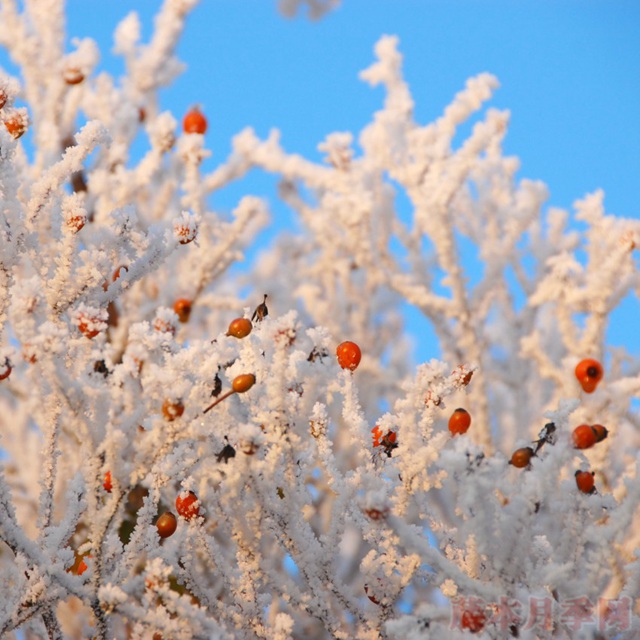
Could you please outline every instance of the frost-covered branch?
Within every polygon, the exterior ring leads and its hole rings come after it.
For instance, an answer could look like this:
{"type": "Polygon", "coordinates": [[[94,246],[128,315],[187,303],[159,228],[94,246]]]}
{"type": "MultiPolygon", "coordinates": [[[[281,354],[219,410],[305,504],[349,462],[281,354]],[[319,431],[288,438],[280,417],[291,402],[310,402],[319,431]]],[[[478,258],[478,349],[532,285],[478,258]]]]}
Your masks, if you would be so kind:
{"type": "MultiPolygon", "coordinates": [[[[0,72],[0,459],[0,635],[59,638],[344,638],[361,640],[411,638],[635,638],[638,631],[638,471],[640,363],[625,349],[605,342],[616,311],[640,290],[636,254],[640,225],[608,214],[600,190],[576,202],[574,214],[550,207],[543,183],[517,178],[518,160],[502,154],[510,114],[486,106],[499,84],[490,73],[472,77],[433,123],[417,123],[397,37],[383,36],[363,80],[386,91],[384,103],[361,132],[332,132],[319,142],[322,163],[286,152],[275,129],[262,141],[249,126],[235,136],[229,157],[207,170],[206,115],[196,109],[183,118],[161,110],[158,92],[184,70],[174,53],[193,0],[165,0],[147,44],[136,13],[124,18],[113,37],[127,71],[120,80],[94,71],[100,53],[90,38],[65,44],[63,3],[0,0],[0,40],[21,70],[17,79],[0,72]],[[278,176],[280,202],[267,204],[261,194],[246,194],[229,213],[213,210],[210,197],[256,169],[278,176]],[[298,217],[298,229],[280,236],[252,263],[237,269],[272,211],[285,205],[298,217]],[[415,365],[403,315],[408,306],[416,309],[440,342],[432,360],[415,365]],[[134,158],[131,143],[140,137],[148,147],[134,158]],[[471,133],[459,144],[460,128],[471,122],[471,133]]],[[[335,2],[306,2],[313,16],[334,7],[335,2]]],[[[302,2],[280,3],[291,14],[302,2]]]]}

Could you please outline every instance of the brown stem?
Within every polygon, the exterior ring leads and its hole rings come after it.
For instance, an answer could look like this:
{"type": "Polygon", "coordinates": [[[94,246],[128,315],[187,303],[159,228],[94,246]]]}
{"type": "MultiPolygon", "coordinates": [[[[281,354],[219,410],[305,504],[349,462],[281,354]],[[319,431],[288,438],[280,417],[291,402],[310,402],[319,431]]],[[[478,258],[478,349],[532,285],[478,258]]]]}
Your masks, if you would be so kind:
{"type": "Polygon", "coordinates": [[[218,398],[210,405],[208,407],[204,409],[203,414],[207,413],[210,410],[225,399],[235,393],[236,393],[236,391],[232,389],[218,398]]]}

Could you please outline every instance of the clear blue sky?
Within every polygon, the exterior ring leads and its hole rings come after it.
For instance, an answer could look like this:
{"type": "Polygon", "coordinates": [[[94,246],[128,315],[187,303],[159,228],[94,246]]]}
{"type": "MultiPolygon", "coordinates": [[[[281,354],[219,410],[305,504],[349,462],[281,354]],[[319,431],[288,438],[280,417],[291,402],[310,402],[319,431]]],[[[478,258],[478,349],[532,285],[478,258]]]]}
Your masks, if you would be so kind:
{"type": "MultiPolygon", "coordinates": [[[[381,103],[382,93],[358,80],[358,72],[373,61],[373,46],[381,34],[398,34],[405,59],[405,74],[415,96],[417,121],[425,123],[437,117],[470,76],[489,70],[502,82],[490,106],[510,109],[512,116],[505,151],[521,158],[520,177],[544,180],[550,188],[552,205],[569,208],[574,200],[597,188],[605,189],[607,211],[626,217],[640,217],[637,192],[640,175],[640,1],[629,0],[343,0],[342,6],[317,23],[302,16],[288,21],[276,11],[276,0],[202,0],[189,19],[178,55],[189,65],[185,74],[162,95],[162,103],[179,118],[191,103],[201,103],[211,123],[206,142],[215,153],[210,166],[227,156],[231,136],[250,124],[264,137],[273,126],[282,131],[282,144],[287,150],[320,159],[316,146],[331,131],[350,130],[357,134],[381,103]]],[[[102,68],[118,71],[122,67],[110,53],[114,26],[130,10],[140,11],[147,37],[160,0],[70,0],[68,36],[94,36],[103,51],[102,68]]],[[[256,177],[212,201],[215,208],[232,208],[241,193],[251,192],[275,200],[274,180],[256,177]]]]}
{"type": "MultiPolygon", "coordinates": [[[[573,200],[598,187],[606,189],[608,210],[621,216],[640,216],[635,189],[640,179],[640,5],[636,0],[344,0],[341,7],[317,23],[302,17],[290,21],[277,14],[275,0],[203,0],[189,19],[179,53],[190,69],[163,97],[164,105],[180,115],[192,101],[203,103],[212,125],[207,139],[219,160],[226,154],[231,136],[248,124],[264,136],[272,126],[281,129],[286,149],[317,157],[316,144],[333,130],[359,131],[380,103],[382,94],[359,81],[356,74],[373,60],[372,47],[381,34],[398,34],[405,59],[405,73],[415,96],[417,120],[427,123],[440,113],[469,76],[485,71],[495,74],[502,84],[491,105],[513,112],[505,149],[522,158],[521,176],[543,180],[550,186],[552,204],[569,207],[573,200]]],[[[134,8],[142,14],[147,26],[159,2],[149,0],[106,2],[94,0],[69,1],[69,35],[97,37],[104,51],[110,50],[111,34],[118,19],[134,8]]]]}

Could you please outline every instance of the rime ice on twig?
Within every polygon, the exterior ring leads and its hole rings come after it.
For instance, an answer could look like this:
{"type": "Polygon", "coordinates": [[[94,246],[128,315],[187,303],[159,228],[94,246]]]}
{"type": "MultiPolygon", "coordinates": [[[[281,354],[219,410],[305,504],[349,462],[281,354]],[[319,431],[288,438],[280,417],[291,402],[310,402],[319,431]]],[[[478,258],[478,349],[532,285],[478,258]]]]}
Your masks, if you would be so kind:
{"type": "MultiPolygon", "coordinates": [[[[634,252],[640,240],[639,222],[606,216],[600,191],[576,203],[576,217],[587,230],[573,231],[566,211],[545,208],[545,185],[515,178],[519,163],[501,152],[509,114],[483,107],[499,84],[489,73],[471,78],[432,124],[418,124],[396,37],[382,37],[363,79],[386,90],[384,105],[357,137],[351,132],[329,133],[318,147],[327,156],[320,164],[285,151],[275,130],[263,141],[249,128],[234,137],[231,156],[207,173],[201,167],[209,154],[204,137],[180,135],[175,115],[159,112],[157,91],[181,71],[174,50],[193,0],[165,0],[148,43],[142,43],[139,19],[132,13],[118,26],[114,43],[128,70],[121,82],[94,71],[99,54],[92,40],[80,40],[65,52],[62,2],[22,3],[0,0],[0,37],[21,67],[21,82],[0,74],[0,118],[24,108],[35,151],[32,160],[8,128],[0,126],[0,418],[3,450],[0,495],[1,636],[20,628],[28,635],[114,637],[316,638],[445,637],[451,612],[441,599],[481,598],[496,610],[502,600],[554,599],[558,606],[582,596],[602,608],[630,602],[639,589],[637,451],[640,423],[629,402],[640,392],[640,363],[622,348],[606,348],[605,329],[619,303],[640,287],[634,252]],[[212,210],[208,197],[257,167],[280,177],[279,195],[299,218],[300,228],[275,242],[256,262],[250,276],[234,268],[268,216],[264,199],[246,195],[229,214],[212,210]],[[407,304],[419,311],[438,337],[441,354],[414,368],[400,310],[407,304]],[[598,358],[606,372],[595,393],[584,393],[574,371],[583,358],[598,358]],[[365,355],[357,372],[342,371],[335,356],[338,343],[355,340],[365,355]],[[605,424],[610,436],[587,449],[573,448],[572,429],[605,424]],[[473,417],[467,433],[451,436],[446,421],[457,406],[473,417]],[[187,520],[174,505],[183,490],[195,492],[201,512],[187,520]],[[177,531],[161,540],[154,522],[160,513],[176,509],[177,531]],[[577,468],[595,471],[598,493],[579,492],[574,475],[577,468]],[[249,318],[254,308],[252,331],[237,338],[225,330],[232,318],[249,318]],[[525,469],[507,463],[517,449],[534,451],[525,469]],[[140,134],[149,144],[143,158],[130,157],[132,141],[140,134]],[[473,116],[477,121],[467,139],[457,144],[459,128],[473,116]],[[193,312],[178,319],[176,302],[187,300],[193,312]],[[462,258],[461,246],[476,248],[477,264],[462,258]],[[399,211],[398,191],[406,196],[410,210],[399,211]],[[235,393],[238,379],[250,385],[235,393]]],[[[549,627],[548,637],[564,637],[561,624],[549,627]]],[[[495,622],[487,622],[485,636],[499,632],[495,622]]],[[[328,9],[333,2],[310,2],[311,8],[328,9]]],[[[629,610],[630,634],[639,621],[629,610]]]]}

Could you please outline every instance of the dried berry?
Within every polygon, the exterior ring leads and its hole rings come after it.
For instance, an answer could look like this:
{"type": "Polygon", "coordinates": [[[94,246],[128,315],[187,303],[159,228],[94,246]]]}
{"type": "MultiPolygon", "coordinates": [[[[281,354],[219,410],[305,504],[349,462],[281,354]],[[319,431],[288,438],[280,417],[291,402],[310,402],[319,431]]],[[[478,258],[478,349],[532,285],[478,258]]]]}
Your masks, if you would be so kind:
{"type": "Polygon", "coordinates": [[[226,465],[230,459],[236,457],[236,452],[233,446],[230,445],[227,440],[227,444],[223,448],[216,456],[218,462],[224,461],[226,465]]]}
{"type": "Polygon", "coordinates": [[[255,322],[259,322],[263,320],[268,314],[268,309],[266,304],[267,294],[264,293],[263,302],[258,305],[255,310],[250,321],[255,322]]]}

